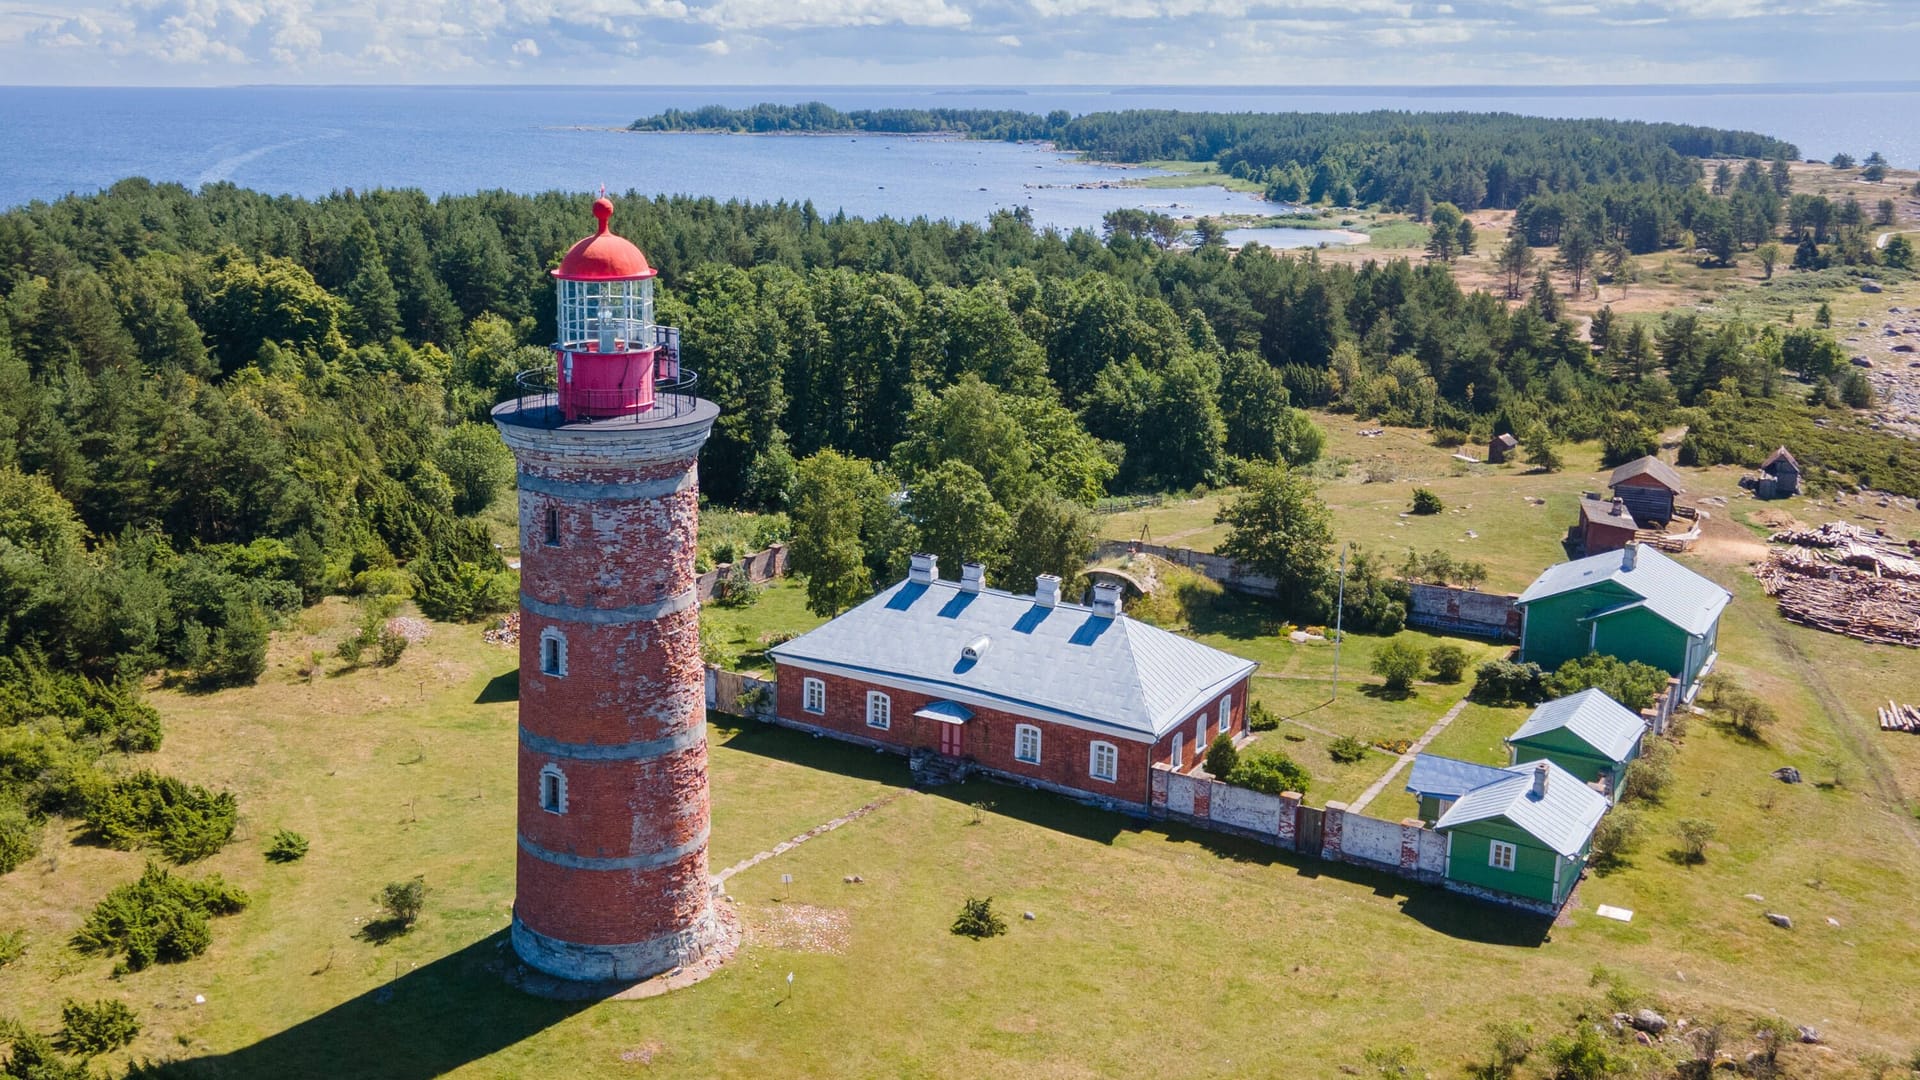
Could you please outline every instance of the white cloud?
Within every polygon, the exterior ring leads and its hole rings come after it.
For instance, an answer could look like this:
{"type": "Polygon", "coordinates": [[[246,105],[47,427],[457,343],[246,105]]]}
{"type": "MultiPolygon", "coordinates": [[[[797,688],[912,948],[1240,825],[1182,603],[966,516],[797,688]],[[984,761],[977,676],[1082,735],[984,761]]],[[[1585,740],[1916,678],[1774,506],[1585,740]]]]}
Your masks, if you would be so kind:
{"type": "Polygon", "coordinates": [[[792,0],[718,0],[693,14],[697,20],[722,29],[784,29],[897,25],[925,27],[963,27],[971,21],[969,13],[942,0],[807,0],[797,3],[792,0]]]}
{"type": "Polygon", "coordinates": [[[537,42],[530,38],[522,38],[514,43],[511,50],[514,55],[529,58],[536,58],[540,56],[540,48],[537,42]]]}

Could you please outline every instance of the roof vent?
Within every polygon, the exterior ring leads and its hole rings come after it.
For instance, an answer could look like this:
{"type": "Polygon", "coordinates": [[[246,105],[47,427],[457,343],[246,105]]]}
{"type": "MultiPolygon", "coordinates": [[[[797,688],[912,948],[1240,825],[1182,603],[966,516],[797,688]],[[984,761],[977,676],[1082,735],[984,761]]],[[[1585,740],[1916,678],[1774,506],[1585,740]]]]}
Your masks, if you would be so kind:
{"type": "Polygon", "coordinates": [[[1035,587],[1035,600],[1038,607],[1051,608],[1058,604],[1061,580],[1058,576],[1050,574],[1042,574],[1036,576],[1035,587]]]}
{"type": "Polygon", "coordinates": [[[1534,799],[1545,799],[1548,790],[1549,768],[1547,762],[1541,761],[1535,766],[1531,794],[1534,799]]]}
{"type": "Polygon", "coordinates": [[[1626,571],[1631,571],[1635,569],[1637,564],[1638,541],[1630,541],[1622,547],[1621,570],[1626,571]]]}
{"type": "Polygon", "coordinates": [[[1611,515],[1617,517],[1625,514],[1625,506],[1624,499],[1616,497],[1611,502],[1611,515]]]}
{"type": "Polygon", "coordinates": [[[962,568],[960,586],[963,591],[976,593],[981,590],[984,580],[984,565],[973,560],[962,564],[962,568]]]}
{"type": "Polygon", "coordinates": [[[911,556],[908,580],[915,583],[928,584],[932,583],[938,575],[937,558],[934,554],[918,553],[911,556]]]}
{"type": "Polygon", "coordinates": [[[962,660],[978,662],[987,651],[991,643],[990,636],[982,635],[965,644],[962,649],[962,660]]]}
{"type": "Polygon", "coordinates": [[[1122,586],[1116,583],[1103,582],[1093,585],[1093,611],[1096,615],[1108,617],[1119,617],[1122,613],[1122,586]]]}

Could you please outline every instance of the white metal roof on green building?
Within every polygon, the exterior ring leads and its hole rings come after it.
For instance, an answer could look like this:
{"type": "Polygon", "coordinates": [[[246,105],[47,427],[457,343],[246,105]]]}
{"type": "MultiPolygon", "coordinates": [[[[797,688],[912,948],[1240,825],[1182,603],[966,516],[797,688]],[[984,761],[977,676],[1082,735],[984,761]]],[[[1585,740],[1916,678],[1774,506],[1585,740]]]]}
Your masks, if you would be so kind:
{"type": "Polygon", "coordinates": [[[969,591],[952,581],[917,582],[910,579],[899,582],[824,625],[769,650],[777,662],[831,669],[842,674],[904,680],[965,704],[988,707],[1018,706],[1142,738],[1155,738],[1203,708],[1254,670],[1255,663],[1123,615],[1108,616],[1078,604],[1044,605],[1032,597],[989,588],[969,591]],[[964,659],[961,651],[984,637],[991,643],[973,660],[964,659]]]}
{"type": "Polygon", "coordinates": [[[1609,805],[1608,798],[1549,760],[1506,767],[1507,777],[1469,790],[1441,815],[1434,828],[1442,831],[1474,822],[1501,819],[1524,831],[1562,856],[1579,856],[1609,805]],[[1544,795],[1535,793],[1535,775],[1543,767],[1548,776],[1544,795]]]}
{"type": "Polygon", "coordinates": [[[1542,572],[1514,602],[1522,607],[1534,601],[1610,581],[1639,596],[1649,610],[1688,633],[1699,636],[1711,628],[1731,598],[1731,593],[1647,544],[1640,544],[1555,565],[1542,572]],[[1633,564],[1630,569],[1625,565],[1631,557],[1633,564]]]}
{"type": "Polygon", "coordinates": [[[1624,761],[1645,732],[1645,721],[1599,689],[1589,688],[1578,693],[1543,703],[1532,712],[1526,722],[1508,738],[1510,743],[1552,731],[1565,729],[1614,762],[1624,761]]]}

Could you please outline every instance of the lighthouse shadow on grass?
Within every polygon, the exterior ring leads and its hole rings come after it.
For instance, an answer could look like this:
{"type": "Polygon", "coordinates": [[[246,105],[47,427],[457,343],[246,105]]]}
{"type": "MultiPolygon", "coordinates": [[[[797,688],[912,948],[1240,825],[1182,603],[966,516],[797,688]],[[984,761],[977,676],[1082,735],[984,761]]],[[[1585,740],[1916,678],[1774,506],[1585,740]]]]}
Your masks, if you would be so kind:
{"type": "Polygon", "coordinates": [[[445,1074],[508,1048],[593,1005],[592,1000],[558,1001],[533,996],[511,986],[505,974],[517,964],[503,929],[244,1048],[225,1053],[175,1060],[132,1075],[185,1080],[221,1080],[247,1078],[355,1077],[364,1080],[420,1080],[445,1074]]]}

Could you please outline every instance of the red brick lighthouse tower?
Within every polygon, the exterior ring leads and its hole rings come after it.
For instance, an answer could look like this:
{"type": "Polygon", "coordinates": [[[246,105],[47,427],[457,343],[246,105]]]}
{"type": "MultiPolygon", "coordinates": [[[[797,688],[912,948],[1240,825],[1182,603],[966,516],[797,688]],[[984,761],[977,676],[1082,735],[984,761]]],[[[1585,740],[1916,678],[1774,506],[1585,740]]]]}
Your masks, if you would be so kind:
{"type": "Polygon", "coordinates": [[[522,561],[517,882],[511,936],[517,954],[535,969],[570,980],[641,979],[698,958],[719,935],[707,862],[709,802],[695,567],[697,520],[696,458],[719,411],[694,395],[694,375],[679,371],[677,330],[654,324],[652,269],[638,247],[608,230],[613,203],[602,197],[593,206],[600,228],[568,251],[557,270],[558,330],[554,370],[522,377],[537,393],[498,405],[492,415],[517,460],[522,561]]]}

